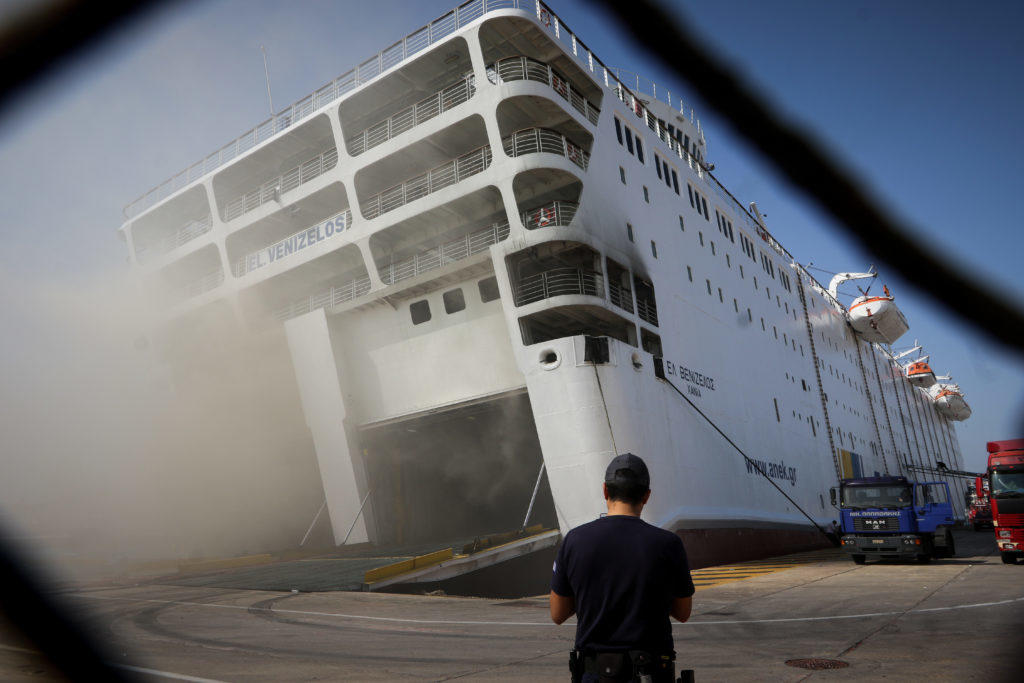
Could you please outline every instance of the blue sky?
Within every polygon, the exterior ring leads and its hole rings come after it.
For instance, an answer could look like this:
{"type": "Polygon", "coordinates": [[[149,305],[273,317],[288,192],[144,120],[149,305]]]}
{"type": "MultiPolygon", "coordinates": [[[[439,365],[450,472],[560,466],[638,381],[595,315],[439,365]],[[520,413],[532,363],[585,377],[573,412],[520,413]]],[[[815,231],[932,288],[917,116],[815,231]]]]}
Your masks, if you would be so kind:
{"type": "MultiPolygon", "coordinates": [[[[154,14],[37,86],[0,120],[0,180],[4,201],[0,280],[7,293],[3,314],[11,332],[2,343],[6,375],[32,382],[40,351],[63,341],[64,332],[31,310],[40,290],[69,292],[115,278],[125,270],[125,252],[116,235],[123,204],[265,119],[268,109],[260,44],[267,46],[275,106],[280,110],[451,7],[443,1],[324,2],[226,2],[191,3],[154,14]]],[[[711,44],[779,107],[829,147],[890,210],[915,226],[922,243],[942,248],[951,260],[1020,302],[1024,288],[1016,276],[1023,241],[1015,193],[1024,175],[1024,146],[1019,128],[1024,110],[1024,52],[1017,27],[1024,23],[1024,2],[748,2],[695,0],[675,3],[711,44]]],[[[752,153],[676,79],[654,65],[609,17],[586,2],[565,0],[552,7],[606,64],[640,72],[682,96],[702,117],[716,174],[743,202],[757,201],[774,233],[799,260],[830,270],[862,270],[875,259],[851,244],[752,153]]],[[[968,468],[983,468],[985,440],[1022,436],[1024,364],[989,343],[895,277],[882,273],[912,325],[905,341],[920,339],[938,371],[951,373],[966,392],[975,415],[958,429],[968,468]]]]}

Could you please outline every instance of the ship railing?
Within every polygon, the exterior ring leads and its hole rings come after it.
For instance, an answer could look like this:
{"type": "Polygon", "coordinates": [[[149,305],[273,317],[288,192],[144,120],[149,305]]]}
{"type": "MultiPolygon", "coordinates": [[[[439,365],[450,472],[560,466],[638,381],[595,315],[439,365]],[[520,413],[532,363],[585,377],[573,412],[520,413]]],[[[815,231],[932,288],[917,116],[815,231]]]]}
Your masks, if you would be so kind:
{"type": "MultiPolygon", "coordinates": [[[[468,0],[318,89],[196,163],[153,188],[125,206],[123,215],[130,219],[182,188],[210,173],[279,132],[380,75],[385,71],[443,39],[489,12],[506,9],[520,9],[535,14],[548,33],[574,56],[581,67],[592,74],[596,81],[613,90],[620,88],[621,82],[615,71],[603,64],[600,60],[547,5],[538,0],[468,0]]],[[[664,98],[670,106],[676,107],[671,94],[664,90],[659,94],[657,86],[651,83],[653,95],[660,99],[664,98]]],[[[693,110],[688,110],[679,99],[677,110],[694,121],[693,110]]],[[[635,89],[640,90],[641,85],[637,76],[635,89]]]]}
{"type": "Polygon", "coordinates": [[[486,145],[383,191],[367,199],[362,205],[363,216],[368,219],[372,219],[474,175],[481,173],[489,167],[492,157],[490,148],[486,145]]]}
{"type": "Polygon", "coordinates": [[[295,301],[274,311],[271,316],[279,320],[286,320],[312,311],[321,308],[329,308],[354,299],[369,292],[371,285],[369,277],[364,276],[350,280],[345,283],[295,301]]]}
{"type": "Polygon", "coordinates": [[[518,131],[503,139],[503,149],[511,158],[533,153],[552,153],[566,157],[582,169],[586,170],[589,163],[589,154],[581,147],[556,131],[543,128],[531,128],[518,131]]]}
{"type": "Polygon", "coordinates": [[[223,270],[217,270],[208,273],[182,286],[170,291],[167,296],[168,304],[172,305],[187,299],[196,297],[202,294],[214,289],[222,284],[225,278],[223,270]]]}
{"type": "Polygon", "coordinates": [[[202,218],[190,221],[176,230],[173,234],[167,236],[151,244],[140,244],[136,246],[136,259],[140,262],[171,251],[209,231],[212,227],[212,216],[208,214],[202,218]]]}
{"type": "Polygon", "coordinates": [[[277,247],[281,246],[285,256],[291,255],[308,246],[341,233],[352,225],[352,210],[346,209],[333,217],[297,231],[271,244],[252,251],[236,259],[232,266],[232,272],[235,277],[240,277],[281,258],[276,255],[277,247]],[[315,232],[312,241],[308,238],[302,242],[302,246],[298,245],[299,237],[304,234],[308,235],[311,231],[315,232]],[[269,256],[271,252],[275,253],[274,257],[269,256]]]}
{"type": "Polygon", "coordinates": [[[522,212],[521,217],[524,227],[529,230],[546,227],[559,226],[568,226],[575,216],[578,209],[578,203],[558,200],[522,212]]]}
{"type": "Polygon", "coordinates": [[[475,92],[475,83],[473,74],[467,74],[457,82],[452,84],[387,118],[365,129],[346,141],[349,152],[352,156],[357,156],[427,121],[432,119],[469,100],[475,92]]]}
{"type": "Polygon", "coordinates": [[[655,326],[659,325],[656,305],[654,301],[642,299],[638,298],[636,302],[637,312],[638,316],[643,320],[655,326]]]}
{"type": "Polygon", "coordinates": [[[609,281],[608,285],[609,299],[612,304],[630,313],[634,312],[632,291],[624,287],[617,282],[609,281]]]}
{"type": "Polygon", "coordinates": [[[486,228],[470,233],[463,237],[447,242],[442,245],[419,252],[404,260],[387,264],[379,269],[382,281],[386,284],[391,285],[414,276],[440,268],[445,265],[456,262],[485,251],[491,246],[507,238],[509,234],[509,224],[507,220],[493,223],[486,228]]]}
{"type": "Polygon", "coordinates": [[[601,111],[585,98],[569,80],[545,63],[525,56],[518,56],[499,60],[487,68],[488,79],[494,84],[523,80],[530,80],[546,84],[591,122],[596,125],[601,111]]]}
{"type": "Polygon", "coordinates": [[[522,278],[515,289],[515,305],[520,306],[560,295],[586,295],[604,298],[604,278],[601,272],[579,268],[556,268],[522,278]]]}
{"type": "Polygon", "coordinates": [[[246,193],[227,203],[224,209],[224,220],[229,221],[257,208],[268,202],[278,200],[285,193],[321,175],[336,166],[338,158],[337,150],[332,148],[262,184],[257,188],[246,193]]]}

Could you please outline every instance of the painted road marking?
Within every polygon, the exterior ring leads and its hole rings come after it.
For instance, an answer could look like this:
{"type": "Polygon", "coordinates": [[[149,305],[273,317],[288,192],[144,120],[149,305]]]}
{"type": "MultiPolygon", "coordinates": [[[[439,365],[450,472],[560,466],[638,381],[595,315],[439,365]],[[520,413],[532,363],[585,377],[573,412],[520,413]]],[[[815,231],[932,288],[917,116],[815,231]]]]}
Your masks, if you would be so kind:
{"type": "Polygon", "coordinates": [[[846,555],[839,549],[826,550],[795,554],[778,558],[772,558],[693,570],[691,574],[695,587],[700,588],[705,588],[738,581],[757,576],[761,576],[807,564],[842,558],[846,555]]]}
{"type": "MultiPolygon", "coordinates": [[[[523,626],[556,627],[551,621],[533,622],[464,620],[426,619],[386,617],[340,613],[272,608],[264,608],[252,606],[136,598],[75,593],[79,597],[92,599],[211,608],[323,617],[333,617],[345,619],[380,622],[429,625],[508,626],[523,626]]],[[[672,622],[673,627],[800,622],[839,620],[893,616],[905,616],[1010,605],[1024,602],[1024,596],[997,601],[908,610],[838,615],[736,620],[699,620],[699,614],[686,623],[672,622]]],[[[575,620],[564,623],[574,624],[575,620]]]]}

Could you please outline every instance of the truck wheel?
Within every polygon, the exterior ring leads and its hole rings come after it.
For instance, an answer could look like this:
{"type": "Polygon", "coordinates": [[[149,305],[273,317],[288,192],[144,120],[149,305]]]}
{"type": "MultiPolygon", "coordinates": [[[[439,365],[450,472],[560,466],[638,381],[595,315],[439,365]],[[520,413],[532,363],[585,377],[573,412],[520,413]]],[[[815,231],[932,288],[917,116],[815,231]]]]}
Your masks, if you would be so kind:
{"type": "Polygon", "coordinates": [[[1002,562],[1005,564],[1017,564],[1017,559],[1015,554],[1008,552],[1002,552],[1001,555],[1002,562]]]}
{"type": "Polygon", "coordinates": [[[932,558],[931,555],[925,554],[920,554],[916,556],[916,558],[918,563],[922,564],[926,564],[930,562],[932,558]]]}
{"type": "Polygon", "coordinates": [[[862,565],[866,563],[866,556],[862,554],[851,554],[851,558],[855,564],[862,565]]]}

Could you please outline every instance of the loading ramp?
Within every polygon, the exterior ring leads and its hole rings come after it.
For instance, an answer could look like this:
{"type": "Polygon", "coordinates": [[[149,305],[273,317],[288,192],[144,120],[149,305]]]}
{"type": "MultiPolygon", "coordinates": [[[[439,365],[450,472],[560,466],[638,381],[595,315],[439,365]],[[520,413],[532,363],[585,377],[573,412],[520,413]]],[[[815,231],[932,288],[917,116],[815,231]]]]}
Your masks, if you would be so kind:
{"type": "Polygon", "coordinates": [[[196,573],[183,566],[179,573],[154,579],[153,583],[252,590],[315,592],[332,591],[380,591],[398,587],[434,584],[496,567],[506,562],[523,558],[555,547],[560,539],[560,531],[537,525],[522,530],[458,539],[444,543],[425,543],[406,545],[346,547],[298,558],[284,554],[270,558],[263,564],[196,573]]]}

